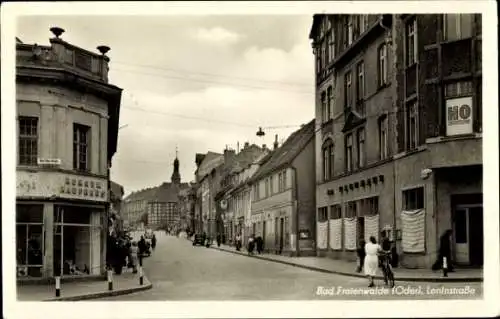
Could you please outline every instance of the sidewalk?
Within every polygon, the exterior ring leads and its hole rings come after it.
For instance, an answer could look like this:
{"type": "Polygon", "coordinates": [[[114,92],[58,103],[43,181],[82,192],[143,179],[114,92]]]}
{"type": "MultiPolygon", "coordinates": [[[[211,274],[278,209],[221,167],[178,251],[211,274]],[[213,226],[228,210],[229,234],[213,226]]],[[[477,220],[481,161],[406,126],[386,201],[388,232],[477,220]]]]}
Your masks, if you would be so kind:
{"type": "MultiPolygon", "coordinates": [[[[355,272],[356,263],[342,260],[336,260],[325,257],[291,257],[265,253],[259,255],[256,253],[250,256],[244,248],[239,252],[233,247],[225,245],[218,247],[212,244],[211,248],[227,252],[280,263],[303,268],[311,270],[340,275],[365,278],[366,276],[362,273],[355,272]]],[[[394,268],[395,277],[397,281],[428,282],[483,282],[483,273],[482,269],[459,269],[455,272],[449,273],[447,277],[443,277],[441,271],[433,271],[429,269],[416,269],[394,268]]],[[[380,276],[377,276],[376,279],[384,279],[380,276]]]]}
{"type": "Polygon", "coordinates": [[[17,297],[18,301],[71,301],[95,299],[104,297],[128,294],[140,291],[151,289],[152,285],[146,277],[143,277],[144,281],[142,286],[139,283],[139,275],[128,272],[124,272],[120,275],[113,274],[113,290],[109,292],[107,280],[102,280],[78,282],[61,283],[60,297],[55,297],[55,285],[17,285],[17,297]]]}

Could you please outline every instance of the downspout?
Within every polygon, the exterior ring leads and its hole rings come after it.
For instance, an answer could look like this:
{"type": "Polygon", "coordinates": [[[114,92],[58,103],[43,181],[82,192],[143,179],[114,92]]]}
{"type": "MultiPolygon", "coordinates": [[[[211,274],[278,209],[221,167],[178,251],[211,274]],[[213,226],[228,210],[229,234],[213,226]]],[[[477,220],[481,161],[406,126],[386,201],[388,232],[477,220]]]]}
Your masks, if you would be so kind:
{"type": "Polygon", "coordinates": [[[297,169],[292,165],[290,165],[290,167],[293,171],[294,188],[293,193],[293,200],[295,211],[295,217],[296,221],[295,225],[296,235],[295,241],[296,241],[295,245],[296,249],[296,255],[298,258],[300,254],[299,249],[299,219],[298,198],[298,188],[297,169]]]}

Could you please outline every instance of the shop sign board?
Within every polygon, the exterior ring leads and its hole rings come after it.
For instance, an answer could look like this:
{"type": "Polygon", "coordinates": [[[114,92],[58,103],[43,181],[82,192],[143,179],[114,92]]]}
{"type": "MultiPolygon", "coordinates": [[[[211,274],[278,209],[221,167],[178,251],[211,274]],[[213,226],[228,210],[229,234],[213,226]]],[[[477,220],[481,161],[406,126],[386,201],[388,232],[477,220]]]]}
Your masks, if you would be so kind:
{"type": "Polygon", "coordinates": [[[108,190],[107,180],[104,178],[93,177],[56,172],[38,172],[16,171],[16,194],[17,198],[36,197],[48,198],[53,197],[93,201],[102,202],[107,202],[109,197],[108,190]]]}
{"type": "Polygon", "coordinates": [[[460,97],[462,98],[448,99],[446,101],[446,132],[447,136],[452,136],[456,135],[469,134],[473,132],[473,118],[472,97],[460,97]]]}

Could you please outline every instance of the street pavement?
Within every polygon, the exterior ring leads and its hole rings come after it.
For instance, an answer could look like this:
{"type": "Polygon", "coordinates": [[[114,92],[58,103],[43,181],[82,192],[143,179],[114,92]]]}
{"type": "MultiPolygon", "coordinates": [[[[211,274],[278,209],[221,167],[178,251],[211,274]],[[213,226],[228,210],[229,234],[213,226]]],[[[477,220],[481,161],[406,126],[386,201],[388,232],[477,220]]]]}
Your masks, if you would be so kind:
{"type": "Polygon", "coordinates": [[[189,240],[170,236],[159,236],[157,246],[152,256],[144,260],[144,269],[149,281],[153,283],[153,289],[128,295],[104,298],[97,301],[148,301],[215,300],[219,301],[228,300],[357,300],[384,299],[481,299],[483,292],[483,282],[463,283],[435,283],[397,282],[394,290],[384,289],[383,282],[376,280],[376,289],[367,289],[368,279],[323,273],[264,260],[229,253],[199,246],[193,247],[189,240]]]}

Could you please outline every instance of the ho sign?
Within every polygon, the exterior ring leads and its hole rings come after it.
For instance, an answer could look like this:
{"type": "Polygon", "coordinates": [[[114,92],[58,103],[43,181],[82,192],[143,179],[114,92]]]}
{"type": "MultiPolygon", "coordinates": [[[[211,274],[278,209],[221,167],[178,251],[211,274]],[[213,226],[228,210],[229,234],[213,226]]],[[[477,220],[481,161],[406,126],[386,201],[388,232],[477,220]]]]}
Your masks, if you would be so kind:
{"type": "Polygon", "coordinates": [[[473,128],[472,124],[473,120],[472,107],[472,97],[461,97],[463,98],[450,99],[446,101],[447,132],[447,136],[459,135],[464,134],[469,134],[473,132],[473,128]]]}

